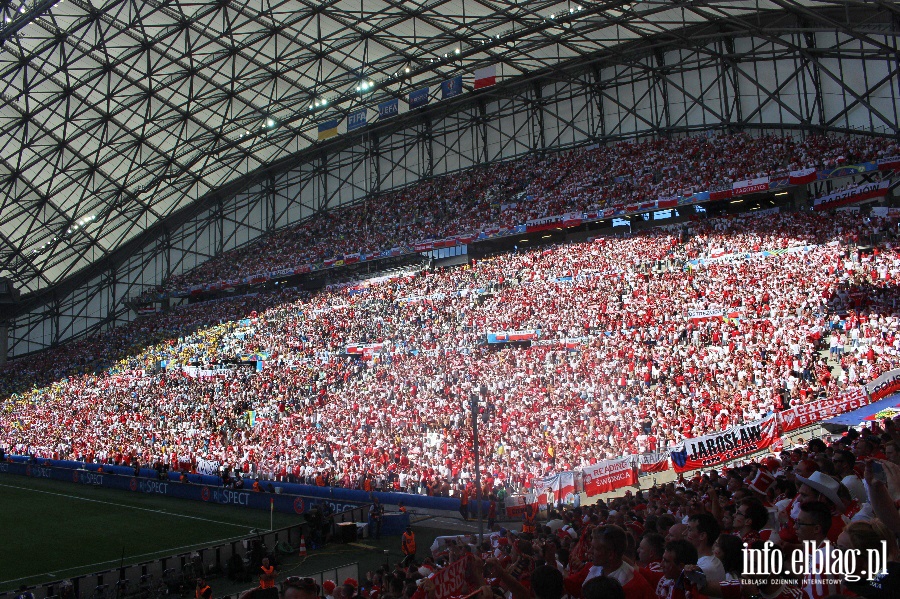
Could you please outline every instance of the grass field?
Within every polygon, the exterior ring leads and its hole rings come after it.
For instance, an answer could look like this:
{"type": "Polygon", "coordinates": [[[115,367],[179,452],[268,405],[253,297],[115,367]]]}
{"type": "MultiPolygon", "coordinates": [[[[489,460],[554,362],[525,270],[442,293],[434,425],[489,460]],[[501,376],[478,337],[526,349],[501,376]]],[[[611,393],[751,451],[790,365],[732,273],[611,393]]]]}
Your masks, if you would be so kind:
{"type": "MultiPolygon", "coordinates": [[[[16,588],[21,584],[38,584],[119,566],[188,551],[193,548],[216,544],[226,540],[246,537],[252,529],[270,529],[270,514],[264,511],[190,501],[17,476],[2,476],[0,480],[0,529],[3,533],[3,541],[0,545],[0,592],[16,588]]],[[[275,512],[273,525],[276,529],[297,523],[300,516],[275,512]]]]}
{"type": "MultiPolygon", "coordinates": [[[[36,585],[147,561],[249,536],[254,529],[269,530],[270,514],[264,511],[143,494],[50,480],[9,475],[0,477],[0,529],[3,541],[0,545],[0,593],[11,591],[23,584],[36,585]]],[[[360,576],[389,560],[394,563],[402,559],[399,537],[385,537],[379,540],[369,539],[354,545],[329,545],[318,551],[310,551],[308,558],[285,558],[280,575],[306,575],[349,563],[359,563],[360,576]]],[[[439,518],[415,526],[420,555],[424,555],[437,535],[474,531],[474,524],[439,518]]],[[[217,597],[238,592],[238,586],[223,579],[210,582],[217,597]]],[[[298,523],[302,517],[275,512],[273,523],[275,530],[298,523]]]]}

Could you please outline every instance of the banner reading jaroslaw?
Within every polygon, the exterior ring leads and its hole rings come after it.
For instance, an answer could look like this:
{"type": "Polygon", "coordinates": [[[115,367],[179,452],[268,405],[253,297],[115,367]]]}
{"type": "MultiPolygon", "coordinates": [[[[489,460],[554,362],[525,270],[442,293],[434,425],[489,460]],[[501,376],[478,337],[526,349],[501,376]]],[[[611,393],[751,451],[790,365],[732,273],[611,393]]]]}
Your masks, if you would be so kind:
{"type": "Polygon", "coordinates": [[[896,369],[883,374],[865,386],[870,402],[878,401],[894,393],[900,391],[900,369],[896,369]]]}
{"type": "Polygon", "coordinates": [[[672,450],[671,457],[674,469],[677,473],[709,467],[759,451],[772,445],[776,435],[777,416],[773,414],[760,420],[731,427],[721,432],[684,440],[682,449],[672,450]]]}
{"type": "Polygon", "coordinates": [[[845,205],[863,201],[874,198],[886,196],[890,183],[889,179],[884,181],[868,183],[849,189],[831,194],[815,199],[813,208],[815,211],[828,210],[845,205]]]}
{"type": "Polygon", "coordinates": [[[802,405],[792,407],[779,413],[780,423],[782,433],[786,433],[820,421],[829,419],[833,417],[869,404],[869,400],[864,389],[858,388],[845,391],[832,398],[826,398],[802,405]]]}
{"type": "Polygon", "coordinates": [[[584,490],[588,497],[608,492],[622,487],[634,485],[638,480],[633,457],[629,456],[615,460],[606,460],[583,469],[583,478],[584,490]]]}

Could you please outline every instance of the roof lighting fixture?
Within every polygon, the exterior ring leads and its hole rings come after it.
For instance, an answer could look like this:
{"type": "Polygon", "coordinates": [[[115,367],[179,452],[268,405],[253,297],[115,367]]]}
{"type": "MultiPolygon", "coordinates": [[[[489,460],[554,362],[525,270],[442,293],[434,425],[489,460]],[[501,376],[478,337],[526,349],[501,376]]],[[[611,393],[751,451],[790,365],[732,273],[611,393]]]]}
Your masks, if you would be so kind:
{"type": "Polygon", "coordinates": [[[269,118],[268,120],[267,118],[267,125],[270,129],[271,128],[275,126],[275,122],[273,119],[269,118]]]}
{"type": "Polygon", "coordinates": [[[461,53],[461,49],[460,48],[456,48],[455,50],[455,54],[458,55],[462,54],[461,53]]]}

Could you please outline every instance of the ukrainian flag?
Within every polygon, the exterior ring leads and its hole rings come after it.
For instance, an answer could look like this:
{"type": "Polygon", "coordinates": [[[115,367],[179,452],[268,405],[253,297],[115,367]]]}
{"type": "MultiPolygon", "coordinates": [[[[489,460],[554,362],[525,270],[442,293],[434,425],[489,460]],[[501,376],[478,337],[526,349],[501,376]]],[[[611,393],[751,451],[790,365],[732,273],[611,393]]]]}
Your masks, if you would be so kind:
{"type": "Polygon", "coordinates": [[[325,140],[338,135],[337,127],[338,123],[337,119],[331,119],[318,125],[318,140],[325,140]]]}

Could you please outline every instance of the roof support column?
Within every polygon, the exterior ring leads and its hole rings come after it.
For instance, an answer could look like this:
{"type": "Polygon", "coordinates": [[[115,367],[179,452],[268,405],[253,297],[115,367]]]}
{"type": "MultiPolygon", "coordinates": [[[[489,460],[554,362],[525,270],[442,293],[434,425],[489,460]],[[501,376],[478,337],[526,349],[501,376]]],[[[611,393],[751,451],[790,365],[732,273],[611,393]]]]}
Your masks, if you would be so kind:
{"type": "Polygon", "coordinates": [[[594,139],[601,139],[606,137],[607,133],[606,123],[601,82],[601,71],[595,64],[592,68],[592,83],[590,87],[590,95],[594,110],[595,116],[593,120],[591,133],[594,139]]]}
{"type": "Polygon", "coordinates": [[[546,148],[546,144],[544,120],[544,102],[540,82],[536,81],[532,86],[533,98],[530,104],[530,119],[532,131],[531,148],[533,152],[542,154],[546,148]]]}

